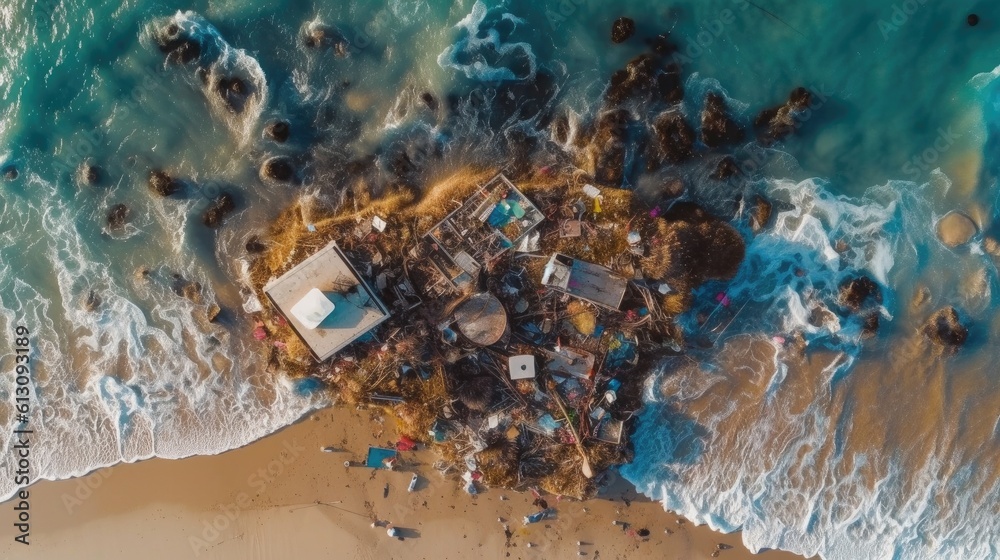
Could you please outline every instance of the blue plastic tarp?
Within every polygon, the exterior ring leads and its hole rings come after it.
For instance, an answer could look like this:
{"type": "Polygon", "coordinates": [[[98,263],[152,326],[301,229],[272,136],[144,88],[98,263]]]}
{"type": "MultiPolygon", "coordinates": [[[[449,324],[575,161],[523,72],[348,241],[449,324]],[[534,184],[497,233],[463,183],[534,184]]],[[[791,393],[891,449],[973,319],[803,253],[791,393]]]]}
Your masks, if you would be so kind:
{"type": "Polygon", "coordinates": [[[366,466],[372,468],[387,468],[386,464],[386,460],[395,458],[397,453],[395,449],[373,447],[369,446],[366,462],[366,466]]]}

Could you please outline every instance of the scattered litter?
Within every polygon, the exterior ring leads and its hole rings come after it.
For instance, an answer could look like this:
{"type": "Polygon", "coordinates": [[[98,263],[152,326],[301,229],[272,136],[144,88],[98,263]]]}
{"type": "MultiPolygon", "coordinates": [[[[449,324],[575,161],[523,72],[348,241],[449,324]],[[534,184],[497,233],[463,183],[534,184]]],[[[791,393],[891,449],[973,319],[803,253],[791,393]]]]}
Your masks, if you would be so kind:
{"type": "Polygon", "coordinates": [[[594,186],[590,184],[583,185],[583,190],[584,194],[591,198],[596,198],[601,195],[601,191],[594,186]]]}
{"type": "Polygon", "coordinates": [[[541,521],[545,519],[548,515],[550,510],[545,509],[530,515],[524,517],[522,522],[526,525],[536,523],[541,521]]]}
{"type": "Polygon", "coordinates": [[[582,233],[582,222],[578,220],[567,220],[560,223],[559,233],[561,238],[573,238],[580,237],[582,233]]]}
{"type": "Polygon", "coordinates": [[[417,474],[413,474],[409,483],[407,491],[409,492],[413,492],[415,490],[419,480],[419,478],[417,474]]]}
{"type": "Polygon", "coordinates": [[[399,451],[411,451],[416,449],[416,442],[410,438],[406,436],[400,436],[400,437],[396,444],[396,449],[399,451]]]}
{"type": "Polygon", "coordinates": [[[533,355],[529,354],[511,356],[508,360],[509,371],[511,380],[530,379],[535,378],[535,359],[533,355]]]}
{"type": "Polygon", "coordinates": [[[387,222],[382,218],[377,215],[372,218],[371,226],[375,229],[380,232],[384,232],[384,231],[387,226],[387,222]]]}

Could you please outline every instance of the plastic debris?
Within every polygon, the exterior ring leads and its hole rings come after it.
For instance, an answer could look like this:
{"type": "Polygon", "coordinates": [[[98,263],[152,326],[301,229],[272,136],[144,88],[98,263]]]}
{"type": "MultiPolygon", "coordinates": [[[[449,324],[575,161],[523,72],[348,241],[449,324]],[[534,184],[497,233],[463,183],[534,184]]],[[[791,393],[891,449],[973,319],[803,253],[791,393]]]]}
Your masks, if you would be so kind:
{"type": "Polygon", "coordinates": [[[387,226],[387,222],[382,218],[376,215],[372,219],[372,227],[378,231],[383,233],[387,226]]]}
{"type": "Polygon", "coordinates": [[[584,194],[591,198],[596,198],[600,196],[601,192],[598,188],[590,184],[586,184],[583,188],[584,194]]]}

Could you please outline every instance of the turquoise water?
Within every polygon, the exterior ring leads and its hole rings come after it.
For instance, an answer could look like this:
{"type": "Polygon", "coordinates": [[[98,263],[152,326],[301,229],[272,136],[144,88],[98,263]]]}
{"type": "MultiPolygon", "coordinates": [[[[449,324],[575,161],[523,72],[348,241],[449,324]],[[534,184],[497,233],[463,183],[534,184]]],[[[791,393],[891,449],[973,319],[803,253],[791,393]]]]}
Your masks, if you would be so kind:
{"type": "MultiPolygon", "coordinates": [[[[117,6],[91,2],[15,2],[0,7],[0,167],[15,165],[19,177],[0,181],[0,313],[6,333],[20,323],[33,329],[36,361],[34,424],[47,430],[36,448],[40,478],[66,478],[115,462],[222,452],[275,431],[325,402],[252,364],[242,276],[245,243],[284,205],[305,192],[335,203],[347,161],[374,153],[380,157],[373,190],[383,187],[393,153],[425,145],[444,154],[423,170],[426,178],[463,164],[502,161],[511,131],[534,133],[538,120],[509,118],[498,109],[508,91],[522,107],[534,102],[529,91],[509,88],[539,75],[552,77],[555,108],[593,117],[611,73],[645,50],[642,38],[668,31],[680,48],[686,94],[682,109],[694,123],[706,91],[723,92],[743,124],[802,85],[818,100],[794,137],[768,149],[746,145],[735,152],[751,179],[734,187],[784,202],[774,227],[751,240],[744,268],[730,285],[708,287],[698,304],[711,313],[715,291],[726,290],[735,304],[707,327],[712,349],[692,351],[695,365],[666,362],[651,380],[636,434],[636,462],[622,471],[641,490],[695,520],[726,530],[741,528],[750,548],[780,548],[832,558],[989,558],[1000,544],[995,505],[1000,497],[1000,389],[994,367],[997,267],[977,236],[969,247],[949,250],[934,237],[934,222],[950,210],[967,211],[989,234],[996,211],[995,157],[1000,6],[986,2],[850,1],[808,4],[786,1],[592,2],[296,2],[278,5],[199,1],[171,8],[142,0],[117,6]],[[171,21],[203,43],[203,61],[214,74],[239,75],[260,92],[239,117],[229,114],[190,66],[165,65],[153,35],[171,21]],[[885,291],[877,337],[864,341],[859,320],[841,317],[816,327],[808,321],[812,308],[833,305],[837,283],[861,271],[871,274],[885,291]],[[916,332],[930,311],[953,304],[972,326],[969,344],[953,357],[936,353],[916,332]],[[304,48],[300,36],[311,23],[337,26],[346,38],[345,57],[304,48]],[[222,190],[234,194],[239,213],[213,232],[199,222],[208,200],[222,190]],[[261,181],[258,166],[271,155],[287,155],[297,164],[299,184],[292,186],[261,181]],[[188,183],[180,198],[154,199],[144,184],[151,168],[165,168],[188,183]],[[609,42],[610,23],[623,14],[638,21],[636,37],[621,46],[609,42]],[[281,117],[292,122],[292,139],[282,146],[262,137],[264,122],[281,117]],[[74,171],[85,157],[104,167],[102,185],[81,187],[74,171]],[[174,294],[173,273],[204,286],[200,304],[174,294]],[[129,225],[110,230],[104,217],[115,203],[131,208],[129,225]],[[202,314],[211,300],[228,310],[222,325],[209,325],[202,314]],[[431,114],[419,99],[430,91],[445,109],[431,114]],[[95,312],[83,308],[91,290],[102,299],[95,312]],[[792,341],[797,331],[808,344],[805,359],[792,341]],[[982,18],[975,28],[964,23],[970,11],[982,18]],[[852,249],[838,257],[838,241],[852,249]]],[[[720,210],[731,193],[705,182],[703,170],[683,168],[692,196],[720,210]]],[[[2,378],[0,420],[11,426],[10,379],[2,378]]],[[[549,144],[533,163],[559,160],[561,147],[549,144]]],[[[692,317],[684,319],[693,339],[705,334],[692,317]]]]}

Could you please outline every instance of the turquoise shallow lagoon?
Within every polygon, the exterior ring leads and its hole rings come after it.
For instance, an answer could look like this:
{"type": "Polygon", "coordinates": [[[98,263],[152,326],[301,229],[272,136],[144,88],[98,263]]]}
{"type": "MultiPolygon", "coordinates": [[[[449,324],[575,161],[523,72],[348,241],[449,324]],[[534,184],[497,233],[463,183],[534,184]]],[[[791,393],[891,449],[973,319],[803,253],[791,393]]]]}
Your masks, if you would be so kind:
{"type": "MultiPolygon", "coordinates": [[[[649,48],[643,40],[668,31],[684,78],[683,114],[695,125],[707,92],[720,92],[743,125],[800,86],[813,91],[813,104],[793,137],[767,148],[750,144],[732,149],[747,178],[738,187],[778,202],[774,227],[750,240],[745,264],[732,284],[706,287],[699,307],[682,319],[692,338],[708,338],[712,347],[692,350],[690,361],[664,363],[651,378],[634,438],[636,461],[622,471],[640,490],[690,518],[726,530],[741,529],[750,548],[779,548],[831,558],[994,558],[1000,555],[1000,380],[997,371],[997,269],[989,240],[996,236],[1000,52],[1000,5],[986,1],[848,0],[809,3],[778,0],[472,2],[377,1],[257,3],[196,1],[178,7],[145,0],[117,4],[83,0],[9,0],[0,9],[0,167],[18,174],[0,182],[0,323],[6,333],[21,323],[32,330],[36,354],[34,423],[47,431],[35,450],[39,478],[65,478],[121,461],[218,453],[256,440],[326,403],[325,398],[263,371],[253,362],[243,279],[246,241],[298,195],[339,183],[352,159],[375,153],[384,171],[398,148],[427,142],[446,154],[428,176],[460,164],[504,161],[513,132],[548,137],[544,122],[499,113],[501,95],[542,75],[551,79],[549,108],[588,119],[597,113],[612,73],[649,48]],[[228,112],[192,69],[165,63],[153,37],[170,22],[198,39],[213,71],[241,76],[259,93],[238,117],[228,112]],[[816,308],[835,305],[838,284],[864,272],[883,290],[877,335],[867,340],[857,317],[816,321],[816,308]],[[918,331],[933,310],[953,305],[970,330],[968,343],[952,356],[929,344],[918,331]],[[951,210],[969,214],[979,227],[971,242],[953,250],[938,242],[935,223],[951,210]],[[273,155],[287,155],[300,165],[300,186],[275,185],[259,178],[259,164],[273,155]],[[239,214],[217,231],[200,224],[208,200],[222,190],[235,194],[239,214]],[[344,39],[344,57],[306,47],[301,39],[311,23],[337,26],[344,39]],[[145,184],[151,168],[168,169],[187,183],[183,196],[170,200],[151,197],[145,184]],[[285,118],[296,132],[281,146],[261,136],[265,122],[285,118]],[[637,21],[635,37],[618,46],[610,41],[611,22],[621,15],[637,21]],[[100,185],[83,187],[76,169],[83,160],[102,166],[100,185]],[[447,120],[416,109],[427,91],[450,110],[447,120]],[[131,209],[126,227],[110,229],[105,216],[119,203],[131,209]],[[204,320],[209,300],[231,310],[220,327],[204,320]],[[713,313],[718,290],[734,302],[702,327],[695,316],[713,313]],[[201,302],[178,296],[182,282],[201,285],[201,302]]],[[[728,198],[693,167],[678,170],[695,194],[710,203],[728,198]]],[[[0,424],[13,427],[12,380],[0,379],[0,424]]],[[[643,189],[642,172],[635,172],[622,186],[643,189]]],[[[536,103],[526,85],[512,103],[536,103]]],[[[5,337],[2,364],[12,363],[12,343],[5,337]]],[[[14,491],[8,478],[0,480],[0,496],[14,491]]]]}

